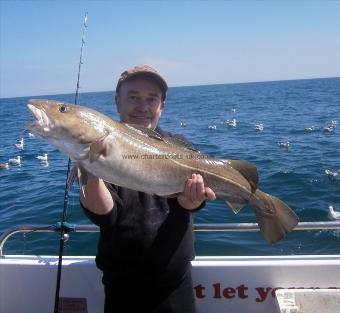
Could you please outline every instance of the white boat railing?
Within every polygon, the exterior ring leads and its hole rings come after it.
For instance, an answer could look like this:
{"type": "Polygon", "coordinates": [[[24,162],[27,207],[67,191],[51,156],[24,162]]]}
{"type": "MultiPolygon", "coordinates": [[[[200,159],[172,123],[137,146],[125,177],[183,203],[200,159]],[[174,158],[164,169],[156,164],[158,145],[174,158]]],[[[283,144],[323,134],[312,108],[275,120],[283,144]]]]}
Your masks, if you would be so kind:
{"type": "MultiPolygon", "coordinates": [[[[194,224],[194,228],[195,232],[253,232],[260,231],[257,223],[203,223],[201,224],[194,224]]],[[[62,229],[60,222],[55,225],[45,224],[35,224],[21,225],[5,230],[0,236],[0,258],[3,257],[3,249],[7,240],[15,234],[20,233],[43,232],[58,232],[62,229]]],[[[294,229],[294,231],[340,231],[340,221],[326,221],[322,222],[300,222],[294,229]]],[[[64,223],[63,228],[67,236],[71,232],[99,232],[100,230],[98,226],[91,224],[82,224],[78,225],[76,224],[64,223]]]]}

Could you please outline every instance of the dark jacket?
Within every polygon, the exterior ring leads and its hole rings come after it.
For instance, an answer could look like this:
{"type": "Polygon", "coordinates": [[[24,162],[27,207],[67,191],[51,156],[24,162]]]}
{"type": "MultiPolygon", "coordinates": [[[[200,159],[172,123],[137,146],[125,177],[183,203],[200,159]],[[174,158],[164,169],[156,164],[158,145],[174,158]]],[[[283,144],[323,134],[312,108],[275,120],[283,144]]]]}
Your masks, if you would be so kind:
{"type": "MultiPolygon", "coordinates": [[[[109,190],[116,204],[110,213],[106,215],[97,215],[84,208],[86,214],[92,222],[100,227],[100,236],[96,261],[98,268],[104,272],[104,277],[110,277],[111,283],[128,285],[137,281],[159,285],[170,284],[181,278],[195,255],[194,250],[194,241],[192,215],[190,211],[186,210],[180,206],[176,198],[169,198],[151,195],[106,183],[109,190]]],[[[166,133],[158,129],[156,130],[164,136],[173,136],[169,133],[166,133]]],[[[203,202],[200,208],[204,206],[203,202]]]]}

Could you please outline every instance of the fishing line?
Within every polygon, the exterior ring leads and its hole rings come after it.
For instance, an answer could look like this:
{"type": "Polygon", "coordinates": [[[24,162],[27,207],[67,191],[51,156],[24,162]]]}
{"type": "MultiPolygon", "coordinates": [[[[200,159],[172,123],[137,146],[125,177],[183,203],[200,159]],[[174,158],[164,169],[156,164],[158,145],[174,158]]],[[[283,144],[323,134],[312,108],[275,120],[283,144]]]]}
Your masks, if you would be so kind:
{"type": "MultiPolygon", "coordinates": [[[[68,162],[66,180],[65,184],[64,199],[64,205],[63,209],[62,220],[60,224],[60,230],[59,251],[58,266],[56,288],[54,309],[54,313],[58,313],[60,298],[60,286],[61,278],[62,260],[64,249],[64,245],[68,238],[68,233],[70,229],[66,222],[68,214],[68,206],[69,190],[70,188],[69,183],[69,179],[71,164],[71,160],[69,157],[68,162]]],[[[76,90],[74,104],[79,104],[79,90],[80,86],[79,84],[80,80],[81,66],[83,63],[83,50],[85,42],[85,33],[87,29],[87,21],[88,13],[86,12],[85,14],[82,33],[80,55],[78,68],[78,72],[76,90]]]]}

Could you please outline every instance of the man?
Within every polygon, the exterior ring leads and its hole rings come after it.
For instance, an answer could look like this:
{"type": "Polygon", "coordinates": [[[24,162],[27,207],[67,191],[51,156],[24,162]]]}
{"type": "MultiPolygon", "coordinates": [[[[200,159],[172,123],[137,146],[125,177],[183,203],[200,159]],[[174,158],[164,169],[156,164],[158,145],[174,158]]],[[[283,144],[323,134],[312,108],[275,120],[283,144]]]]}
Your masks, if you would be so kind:
{"type": "MultiPolygon", "coordinates": [[[[80,196],[81,203],[87,216],[100,227],[100,235],[98,251],[96,259],[97,266],[103,271],[103,281],[105,292],[105,313],[119,312],[195,313],[195,309],[190,262],[194,257],[194,244],[191,212],[203,207],[206,199],[212,200],[216,198],[214,192],[204,185],[202,176],[194,174],[187,180],[184,192],[176,198],[168,198],[148,194],[109,184],[100,179],[89,174],[89,179],[80,196]]],[[[163,136],[173,136],[157,127],[164,106],[168,85],[156,70],[146,65],[140,65],[121,73],[116,89],[116,106],[122,122],[140,125],[155,130],[163,136]]]]}

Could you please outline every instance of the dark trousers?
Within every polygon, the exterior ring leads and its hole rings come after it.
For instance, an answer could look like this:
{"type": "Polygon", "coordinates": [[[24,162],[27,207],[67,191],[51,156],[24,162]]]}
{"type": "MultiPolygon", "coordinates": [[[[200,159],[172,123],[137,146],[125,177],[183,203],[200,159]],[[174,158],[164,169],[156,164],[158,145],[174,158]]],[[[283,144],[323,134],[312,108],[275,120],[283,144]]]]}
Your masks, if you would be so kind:
{"type": "Polygon", "coordinates": [[[177,283],[166,286],[157,286],[150,284],[136,285],[125,287],[123,285],[119,286],[111,286],[108,284],[104,284],[105,294],[105,313],[196,313],[195,303],[191,273],[191,269],[189,269],[177,283]]]}

